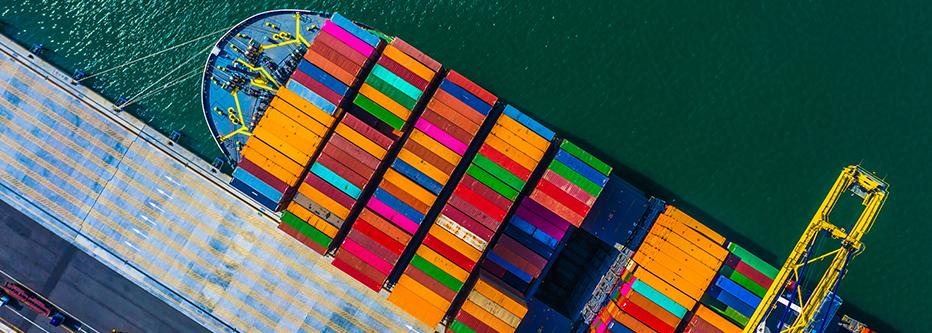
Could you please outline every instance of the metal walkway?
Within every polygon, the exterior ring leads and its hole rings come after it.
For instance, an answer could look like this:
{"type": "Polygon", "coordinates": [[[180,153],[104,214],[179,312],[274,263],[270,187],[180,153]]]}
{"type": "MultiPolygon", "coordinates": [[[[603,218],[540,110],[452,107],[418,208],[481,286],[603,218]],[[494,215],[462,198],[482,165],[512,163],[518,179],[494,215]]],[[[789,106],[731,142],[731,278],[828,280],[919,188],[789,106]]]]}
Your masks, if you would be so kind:
{"type": "Polygon", "coordinates": [[[0,163],[0,198],[159,298],[214,331],[265,332],[389,332],[429,330],[367,288],[336,270],[323,258],[276,229],[275,217],[228,186],[229,176],[210,172],[210,165],[177,145],[169,145],[167,138],[126,113],[114,113],[112,104],[86,87],[71,85],[67,76],[39,59],[31,59],[28,52],[4,36],[0,36],[0,163]]]}

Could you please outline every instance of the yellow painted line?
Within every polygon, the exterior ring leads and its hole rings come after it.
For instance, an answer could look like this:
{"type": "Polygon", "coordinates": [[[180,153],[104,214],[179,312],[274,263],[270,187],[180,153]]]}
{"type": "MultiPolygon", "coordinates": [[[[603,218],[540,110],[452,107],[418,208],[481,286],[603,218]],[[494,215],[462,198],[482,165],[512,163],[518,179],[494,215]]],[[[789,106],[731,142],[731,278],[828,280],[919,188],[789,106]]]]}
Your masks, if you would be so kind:
{"type": "Polygon", "coordinates": [[[237,61],[247,67],[248,69],[259,72],[264,76],[277,87],[281,87],[281,84],[274,79],[263,66],[255,67],[249,64],[241,59],[238,58],[237,61]]]}

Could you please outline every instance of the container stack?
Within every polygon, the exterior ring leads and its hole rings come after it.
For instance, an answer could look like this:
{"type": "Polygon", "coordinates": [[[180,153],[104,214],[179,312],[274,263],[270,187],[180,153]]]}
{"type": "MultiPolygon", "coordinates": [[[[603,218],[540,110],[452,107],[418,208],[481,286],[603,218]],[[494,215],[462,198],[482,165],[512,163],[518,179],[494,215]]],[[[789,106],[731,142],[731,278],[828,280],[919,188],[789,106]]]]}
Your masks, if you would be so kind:
{"type": "MultiPolygon", "coordinates": [[[[333,263],[337,267],[349,273],[365,285],[376,291],[380,290],[385,280],[435,200],[440,190],[449,178],[449,174],[461,157],[444,145],[464,144],[460,141],[443,141],[448,140],[463,140],[468,145],[475,133],[467,137],[455,138],[447,134],[450,129],[433,131],[427,136],[420,128],[425,119],[434,119],[436,106],[428,106],[416,124],[391,166],[384,175],[374,193],[360,213],[333,263]]],[[[412,86],[422,90],[440,68],[440,64],[399,39],[395,39],[386,49],[376,66],[384,66],[410,82],[412,86]]],[[[407,110],[387,97],[376,97],[380,92],[368,84],[370,79],[375,86],[386,85],[373,73],[360,91],[374,97],[359,96],[355,102],[380,120],[395,121],[399,120],[400,111],[385,112],[381,105],[398,110],[407,110]],[[377,105],[367,105],[371,99],[377,105]]],[[[490,108],[481,110],[461,110],[465,114],[481,120],[490,108]]],[[[393,90],[389,95],[397,95],[401,91],[387,86],[393,90]]],[[[430,105],[434,105],[432,98],[430,105]]]]}
{"type": "Polygon", "coordinates": [[[684,333],[738,333],[742,332],[742,328],[727,320],[703,305],[700,304],[689,320],[684,328],[684,333]]]}
{"type": "MultiPolygon", "coordinates": [[[[283,216],[280,228],[319,253],[325,252],[360,194],[367,179],[371,177],[380,160],[398,135],[390,130],[384,131],[351,114],[346,114],[334,128],[334,132],[307,173],[283,216]]],[[[356,82],[356,78],[379,46],[380,39],[338,14],[334,14],[322,27],[286,88],[279,91],[291,91],[307,100],[325,112],[333,113],[340,109],[344,96],[356,82]]]]}
{"type": "Polygon", "coordinates": [[[541,275],[550,260],[554,259],[558,244],[573,227],[578,228],[608,181],[612,168],[600,160],[568,141],[564,141],[543,176],[528,197],[523,198],[505,231],[481,265],[486,270],[507,284],[517,293],[523,296],[527,295],[531,286],[541,275]]]}
{"type": "MultiPolygon", "coordinates": [[[[436,325],[442,318],[475,266],[493,236],[498,230],[511,206],[548,148],[553,133],[509,105],[505,106],[505,113],[501,115],[436,220],[430,228],[424,241],[417,249],[414,257],[395,286],[389,300],[430,325],[436,325]]],[[[458,94],[452,85],[456,83],[455,74],[450,73],[446,90],[458,94]]]]}
{"type": "Polygon", "coordinates": [[[286,196],[298,183],[301,175],[329,129],[335,121],[333,116],[286,88],[280,88],[273,99],[241,151],[241,158],[233,174],[232,185],[264,206],[272,210],[278,210],[286,196]]]}
{"type": "MultiPolygon", "coordinates": [[[[327,21],[297,65],[289,80],[278,90],[269,107],[253,130],[252,138],[247,141],[241,153],[242,158],[234,175],[233,185],[271,210],[279,210],[298,182],[337,116],[339,107],[359,73],[379,44],[379,39],[338,14],[334,14],[332,19],[327,21]]],[[[296,231],[306,229],[298,224],[299,229],[283,223],[282,229],[290,228],[287,233],[314,238],[318,236],[312,232],[308,236],[296,231]]]]}
{"type": "Polygon", "coordinates": [[[514,332],[528,311],[526,303],[519,297],[500,287],[494,278],[489,277],[481,273],[474,287],[468,295],[463,305],[449,325],[447,330],[458,333],[493,332],[505,333],[514,332]]]}
{"type": "Polygon", "coordinates": [[[688,318],[688,311],[694,308],[712,282],[729,253],[723,246],[725,238],[669,204],[663,213],[658,217],[623,274],[617,288],[599,321],[593,322],[592,329],[597,332],[603,332],[619,325],[614,331],[621,331],[625,328],[637,332],[672,332],[688,318]]]}
{"type": "Polygon", "coordinates": [[[778,273],[778,269],[767,263],[737,244],[732,242],[728,246],[728,254],[724,264],[719,271],[717,276],[701,301],[708,308],[743,328],[746,324],[778,273]]]}

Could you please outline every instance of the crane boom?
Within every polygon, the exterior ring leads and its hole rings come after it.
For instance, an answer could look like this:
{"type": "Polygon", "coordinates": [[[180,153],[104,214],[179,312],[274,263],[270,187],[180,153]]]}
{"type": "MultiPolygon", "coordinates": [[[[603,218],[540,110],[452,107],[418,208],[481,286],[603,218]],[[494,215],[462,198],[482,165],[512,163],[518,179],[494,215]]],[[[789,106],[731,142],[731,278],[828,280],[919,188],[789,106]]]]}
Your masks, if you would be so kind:
{"type": "Polygon", "coordinates": [[[856,165],[844,168],[792,251],[745,327],[744,333],[760,332],[785,289],[794,288],[799,297],[800,313],[793,323],[781,329],[781,332],[810,332],[824,299],[831,296],[844,276],[849,262],[855,256],[865,250],[861,239],[871,228],[888,195],[888,183],[856,165]],[[829,222],[829,217],[841,195],[848,191],[863,199],[864,209],[849,232],[829,222]],[[805,300],[801,297],[800,282],[800,268],[834,255],[831,263],[825,270],[820,281],[805,300]],[[823,234],[839,241],[837,249],[821,255],[812,256],[811,248],[823,234]]]}

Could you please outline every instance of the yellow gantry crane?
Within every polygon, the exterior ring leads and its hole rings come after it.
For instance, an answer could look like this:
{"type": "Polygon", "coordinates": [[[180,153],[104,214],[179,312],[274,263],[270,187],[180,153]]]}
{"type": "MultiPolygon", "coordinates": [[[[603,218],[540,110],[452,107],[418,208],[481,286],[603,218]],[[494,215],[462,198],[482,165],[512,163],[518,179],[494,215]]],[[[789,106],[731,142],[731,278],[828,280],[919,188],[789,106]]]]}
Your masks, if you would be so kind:
{"type": "Polygon", "coordinates": [[[888,195],[888,183],[856,165],[844,168],[799,241],[795,246],[746,326],[743,333],[763,332],[763,328],[774,309],[779,298],[787,291],[791,294],[790,302],[797,298],[800,308],[800,314],[790,324],[778,329],[782,332],[808,332],[812,330],[811,324],[815,322],[826,297],[832,297],[845,273],[850,260],[865,249],[861,239],[870,230],[888,195]],[[849,232],[833,224],[828,220],[831,213],[842,194],[849,192],[863,199],[864,210],[849,232]],[[832,262],[825,270],[820,281],[808,296],[804,298],[801,292],[801,269],[834,254],[832,262]],[[838,241],[837,249],[821,255],[811,253],[816,240],[826,236],[838,241]]]}

